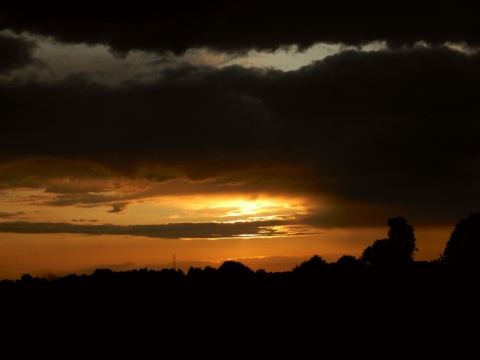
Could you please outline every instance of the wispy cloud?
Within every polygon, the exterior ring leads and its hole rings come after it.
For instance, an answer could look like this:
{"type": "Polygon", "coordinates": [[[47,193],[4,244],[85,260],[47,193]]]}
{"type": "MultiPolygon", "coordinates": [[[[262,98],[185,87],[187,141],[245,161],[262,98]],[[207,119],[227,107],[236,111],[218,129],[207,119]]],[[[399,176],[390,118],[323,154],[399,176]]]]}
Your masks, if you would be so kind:
{"type": "Polygon", "coordinates": [[[6,212],[0,212],[0,219],[28,219],[25,215],[27,214],[24,212],[14,212],[10,213],[6,212]]]}
{"type": "Polygon", "coordinates": [[[116,203],[112,204],[112,209],[107,212],[111,213],[123,213],[127,208],[129,204],[128,202],[119,202],[121,203],[116,203]]]}

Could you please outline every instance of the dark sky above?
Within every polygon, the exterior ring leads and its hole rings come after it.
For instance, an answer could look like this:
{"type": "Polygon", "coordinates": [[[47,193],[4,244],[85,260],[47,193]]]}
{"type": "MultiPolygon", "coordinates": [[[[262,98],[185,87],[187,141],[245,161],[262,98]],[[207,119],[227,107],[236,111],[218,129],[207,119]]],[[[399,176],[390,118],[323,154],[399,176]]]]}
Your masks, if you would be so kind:
{"type": "Polygon", "coordinates": [[[181,53],[192,47],[207,47],[218,50],[235,52],[253,49],[273,50],[286,45],[297,44],[303,49],[317,42],[342,43],[356,45],[377,40],[385,40],[392,46],[412,45],[421,40],[433,45],[441,45],[446,42],[465,42],[476,47],[480,42],[480,31],[478,25],[478,1],[437,0],[388,2],[377,0],[362,1],[348,0],[309,1],[305,0],[273,1],[255,1],[183,0],[179,1],[138,2],[133,6],[116,4],[115,9],[84,6],[72,6],[62,10],[50,11],[40,8],[23,6],[17,10],[1,10],[0,26],[20,32],[27,31],[55,37],[59,41],[65,42],[109,45],[120,54],[136,49],[151,51],[170,51],[181,53]]]}
{"type": "MultiPolygon", "coordinates": [[[[346,207],[308,219],[330,225],[350,225],[368,222],[371,213],[396,213],[415,220],[417,224],[455,223],[480,206],[480,157],[480,56],[477,49],[480,44],[479,5],[474,1],[404,1],[391,3],[383,1],[240,1],[162,1],[153,8],[138,6],[111,11],[76,8],[64,11],[39,13],[33,10],[0,10],[0,29],[48,36],[61,43],[104,44],[120,58],[135,50],[180,54],[191,48],[206,48],[213,51],[240,54],[252,49],[270,51],[293,45],[303,50],[316,43],[362,45],[376,40],[387,44],[379,51],[343,51],[293,71],[233,66],[220,68],[187,64],[159,71],[152,82],[129,81],[114,87],[96,83],[85,72],[54,82],[8,80],[0,83],[0,162],[7,163],[34,155],[94,161],[113,173],[133,178],[144,177],[161,181],[169,178],[158,167],[174,168],[195,180],[232,175],[232,182],[255,175],[254,186],[280,192],[287,191],[325,195],[346,207]],[[361,211],[363,205],[377,210],[361,211]]],[[[0,34],[0,75],[36,62],[33,54],[36,44],[25,38],[0,34]]],[[[24,174],[0,172],[0,187],[15,187],[24,181],[24,174]]]]}

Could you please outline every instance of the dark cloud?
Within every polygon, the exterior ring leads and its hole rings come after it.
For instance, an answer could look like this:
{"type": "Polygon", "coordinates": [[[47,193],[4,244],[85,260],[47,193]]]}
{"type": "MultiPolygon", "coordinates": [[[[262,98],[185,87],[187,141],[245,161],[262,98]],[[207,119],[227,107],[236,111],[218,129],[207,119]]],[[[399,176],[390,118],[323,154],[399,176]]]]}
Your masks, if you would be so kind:
{"type": "Polygon", "coordinates": [[[34,62],[32,54],[35,47],[34,43],[20,38],[16,38],[0,34],[0,74],[5,74],[10,72],[11,70],[23,67],[34,62]]]}
{"type": "MultiPolygon", "coordinates": [[[[39,188],[46,188],[46,192],[59,193],[78,193],[88,191],[94,191],[96,192],[105,190],[97,186],[92,186],[76,183],[62,184],[63,181],[83,179],[103,179],[110,174],[107,169],[103,168],[98,164],[86,159],[71,159],[69,155],[64,156],[55,158],[48,157],[30,156],[19,158],[13,157],[11,161],[0,162],[0,189],[6,189],[14,187],[39,188]]],[[[1,125],[7,127],[10,120],[8,119],[1,125]]],[[[5,160],[9,158],[8,156],[3,158],[5,160]]]]}
{"type": "MultiPolygon", "coordinates": [[[[262,236],[265,237],[284,236],[289,234],[287,230],[277,228],[282,225],[290,225],[290,221],[275,220],[270,221],[243,222],[233,223],[185,223],[154,225],[130,225],[126,226],[105,224],[106,225],[83,225],[63,223],[48,223],[44,222],[38,223],[18,221],[14,222],[6,222],[0,223],[0,232],[35,234],[46,233],[61,233],[95,235],[119,235],[142,236],[157,238],[179,239],[186,238],[225,238],[262,236]]],[[[301,233],[311,235],[312,231],[308,233],[301,233]]]]}
{"type": "MultiPolygon", "coordinates": [[[[192,179],[205,179],[234,172],[240,175],[231,180],[263,184],[265,190],[287,186],[294,190],[331,196],[337,204],[354,209],[360,204],[373,204],[381,209],[413,213],[420,219],[455,221],[480,203],[480,194],[477,185],[480,181],[480,125],[477,96],[480,91],[480,54],[469,55],[444,48],[417,48],[370,52],[347,51],[291,72],[251,69],[234,66],[221,69],[188,66],[162,71],[157,82],[146,84],[132,83],[119,87],[104,87],[85,78],[54,83],[0,84],[0,106],[2,110],[2,131],[0,135],[0,159],[7,161],[37,155],[69,159],[79,158],[128,177],[156,178],[156,168],[167,167],[183,172],[192,179]]],[[[165,180],[165,173],[158,180],[165,180]]]]}
{"type": "Polygon", "coordinates": [[[0,136],[2,140],[2,150],[7,150],[2,157],[39,155],[81,158],[85,157],[133,171],[137,160],[141,158],[147,163],[153,158],[165,160],[163,165],[175,165],[179,163],[190,162],[193,177],[197,161],[202,158],[201,171],[206,173],[219,165],[227,166],[231,155],[244,156],[245,149],[251,146],[253,151],[258,152],[257,144],[262,143],[268,146],[268,134],[275,129],[268,124],[268,115],[260,102],[234,87],[246,86],[245,90],[251,89],[262,75],[251,74],[241,68],[219,73],[215,70],[190,67],[164,73],[162,81],[153,85],[136,85],[113,89],[106,88],[94,83],[72,83],[68,81],[47,85],[32,83],[21,85],[0,84],[1,104],[6,114],[4,130],[0,136]],[[243,76],[249,77],[248,83],[243,85],[236,82],[244,82],[243,76]]]}
{"type": "Polygon", "coordinates": [[[104,184],[85,184],[85,182],[76,181],[72,183],[68,178],[63,182],[60,180],[56,182],[54,181],[53,183],[45,185],[45,193],[64,194],[79,194],[92,193],[105,192],[111,190],[114,186],[108,186],[104,184]]]}
{"type": "Polygon", "coordinates": [[[58,41],[69,43],[102,44],[110,46],[113,52],[121,55],[133,50],[182,53],[190,48],[207,47],[218,51],[240,52],[252,49],[273,50],[294,44],[303,49],[319,42],[359,45],[373,41],[386,41],[392,46],[413,45],[419,40],[436,45],[448,42],[463,42],[476,46],[480,44],[480,31],[478,25],[479,6],[477,2],[466,0],[413,1],[387,2],[378,0],[348,1],[331,0],[325,1],[294,0],[280,1],[252,1],[185,0],[179,1],[163,2],[153,8],[151,3],[105,10],[77,7],[65,11],[45,12],[43,8],[40,17],[38,9],[23,7],[19,10],[0,10],[0,29],[11,29],[17,32],[25,31],[54,37],[58,41]]]}
{"type": "Polygon", "coordinates": [[[41,202],[43,205],[56,206],[62,206],[77,205],[85,207],[90,207],[108,204],[119,199],[117,196],[109,196],[101,194],[81,193],[76,194],[60,194],[55,197],[55,199],[51,199],[49,198],[41,202]]]}
{"type": "Polygon", "coordinates": [[[112,206],[112,209],[107,212],[109,213],[123,213],[127,208],[129,204],[128,202],[117,202],[119,203],[114,203],[110,206],[112,206]]]}
{"type": "Polygon", "coordinates": [[[25,218],[26,213],[24,212],[14,212],[12,213],[0,212],[0,219],[14,219],[25,218]]]}

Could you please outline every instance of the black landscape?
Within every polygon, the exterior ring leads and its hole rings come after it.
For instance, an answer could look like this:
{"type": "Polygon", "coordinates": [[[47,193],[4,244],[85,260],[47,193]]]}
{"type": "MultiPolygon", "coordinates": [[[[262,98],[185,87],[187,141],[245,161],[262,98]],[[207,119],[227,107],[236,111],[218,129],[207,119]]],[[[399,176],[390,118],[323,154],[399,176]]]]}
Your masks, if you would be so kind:
{"type": "MultiPolygon", "coordinates": [[[[281,346],[277,343],[269,350],[271,356],[302,346],[298,351],[305,351],[320,342],[329,347],[342,340],[360,344],[374,340],[382,343],[381,347],[393,346],[400,353],[410,353],[402,336],[421,342],[416,349],[433,354],[449,350],[459,354],[468,349],[466,341],[477,332],[472,327],[478,319],[479,250],[480,240],[480,213],[472,213],[455,226],[443,253],[434,261],[414,261],[416,248],[414,228],[402,217],[388,219],[389,230],[386,238],[377,240],[365,249],[361,257],[345,255],[330,264],[317,255],[286,272],[254,271],[237,261],[225,261],[220,267],[190,268],[187,273],[177,269],[113,271],[107,268],[99,268],[90,275],[70,275],[54,279],[38,278],[25,273],[20,280],[4,280],[0,282],[0,296],[5,319],[12,333],[34,334],[42,339],[42,327],[47,326],[76,344],[78,335],[84,331],[102,347],[106,338],[122,339],[132,345],[147,341],[150,351],[157,336],[166,341],[178,341],[178,335],[186,341],[203,342],[212,337],[232,345],[248,335],[241,350],[256,348],[266,352],[265,342],[269,339],[286,343],[281,346]]],[[[338,350],[347,355],[351,349],[338,350]]],[[[371,351],[376,354],[380,349],[374,347],[371,351]]]]}

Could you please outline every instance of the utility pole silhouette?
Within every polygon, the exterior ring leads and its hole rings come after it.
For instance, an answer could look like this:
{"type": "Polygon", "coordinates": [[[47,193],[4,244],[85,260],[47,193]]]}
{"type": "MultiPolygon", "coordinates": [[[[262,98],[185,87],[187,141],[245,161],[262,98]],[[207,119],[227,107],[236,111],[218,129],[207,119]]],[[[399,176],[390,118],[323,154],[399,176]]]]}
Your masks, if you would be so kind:
{"type": "Polygon", "coordinates": [[[175,254],[173,254],[173,268],[176,272],[175,254]]]}

